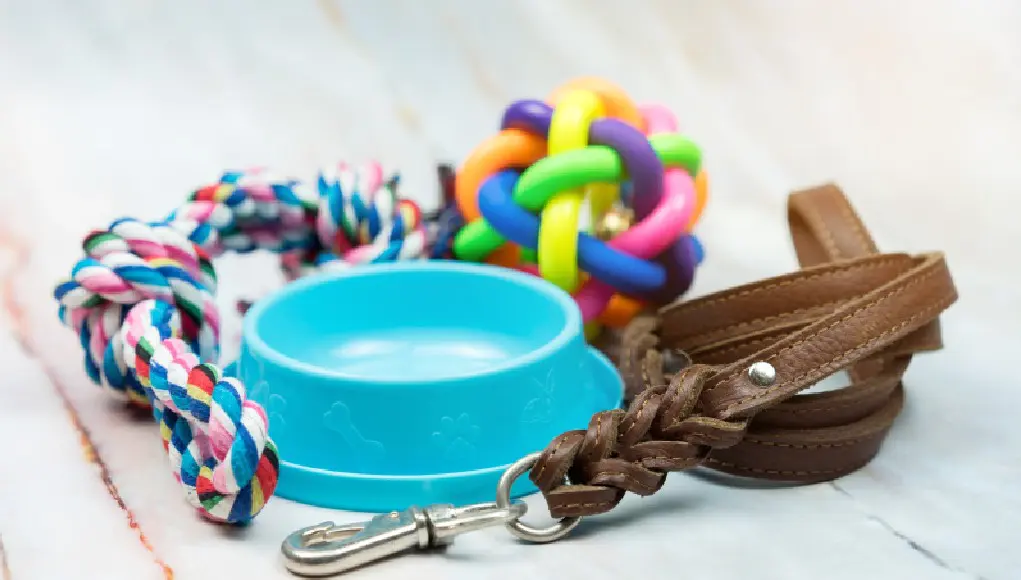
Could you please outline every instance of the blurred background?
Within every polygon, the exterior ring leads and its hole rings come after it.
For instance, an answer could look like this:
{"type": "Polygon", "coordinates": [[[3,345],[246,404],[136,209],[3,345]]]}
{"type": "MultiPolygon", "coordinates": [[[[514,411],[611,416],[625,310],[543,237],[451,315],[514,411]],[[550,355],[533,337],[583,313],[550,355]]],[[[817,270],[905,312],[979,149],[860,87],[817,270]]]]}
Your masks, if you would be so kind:
{"type": "MultiPolygon", "coordinates": [[[[665,103],[679,115],[682,127],[701,146],[710,179],[710,202],[697,231],[708,252],[693,293],[700,294],[796,268],[786,229],[785,196],[792,190],[832,180],[843,187],[884,251],[945,250],[962,296],[944,319],[948,351],[922,360],[911,371],[930,391],[913,398],[902,436],[966,461],[963,467],[981,486],[988,518],[973,518],[951,500],[967,488],[940,463],[921,470],[917,485],[939,487],[939,498],[916,505],[918,514],[938,508],[956,535],[947,535],[909,513],[903,522],[937,548],[952,567],[975,570],[975,577],[1008,578],[1009,563],[986,559],[990,547],[953,540],[984,535],[1000,504],[1019,515],[997,482],[1018,477],[1016,424],[1000,410],[1021,404],[1011,366],[1021,348],[1017,250],[1021,245],[1017,197],[1021,185],[1021,2],[988,0],[691,1],[613,0],[212,2],[0,1],[0,272],[3,276],[4,328],[30,351],[46,344],[57,330],[51,291],[79,254],[81,235],[122,215],[159,218],[198,186],[215,181],[224,169],[263,166],[307,180],[326,164],[377,158],[402,175],[404,192],[431,208],[437,204],[436,162],[460,163],[477,143],[497,130],[503,108],[517,98],[541,98],[570,78],[595,74],[619,84],[637,101],[665,103]],[[954,434],[964,429],[973,435],[966,442],[954,434]],[[933,428],[942,419],[956,429],[933,428]]],[[[277,283],[272,259],[260,270],[227,260],[220,273],[229,291],[257,294],[277,283]],[[268,272],[265,278],[240,275],[245,270],[268,272]]],[[[91,401],[79,364],[42,353],[73,386],[71,400],[91,401]]]]}
{"type": "Polygon", "coordinates": [[[697,2],[678,1],[346,2],[324,0],[316,2],[7,2],[0,13],[0,198],[6,206],[44,214],[61,224],[77,223],[84,215],[47,209],[56,198],[98,218],[112,207],[127,215],[146,215],[217,177],[223,169],[262,165],[306,179],[324,164],[377,157],[404,175],[408,193],[428,202],[435,194],[434,163],[461,161],[476,143],[495,131],[503,108],[514,98],[541,98],[564,81],[580,75],[599,75],[620,84],[638,101],[666,103],[678,113],[684,129],[702,145],[712,180],[712,200],[700,229],[717,267],[705,269],[700,289],[771,273],[776,256],[790,257],[779,204],[788,190],[832,179],[846,188],[886,248],[944,248],[964,281],[1005,309],[1011,304],[1006,287],[991,284],[997,253],[1020,240],[1008,200],[1020,183],[1021,45],[1013,32],[1021,19],[1021,3],[953,0],[812,2],[808,0],[697,2]],[[721,251],[726,239],[755,237],[735,252],[721,251]]]}

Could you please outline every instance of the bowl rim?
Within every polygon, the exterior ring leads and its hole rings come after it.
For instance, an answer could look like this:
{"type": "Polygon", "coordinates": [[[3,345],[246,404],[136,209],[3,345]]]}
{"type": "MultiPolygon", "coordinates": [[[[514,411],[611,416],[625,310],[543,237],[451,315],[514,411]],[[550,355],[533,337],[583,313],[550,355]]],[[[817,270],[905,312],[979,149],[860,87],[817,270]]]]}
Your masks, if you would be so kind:
{"type": "Polygon", "coordinates": [[[415,260],[363,265],[337,271],[317,272],[290,283],[255,302],[243,317],[242,328],[240,362],[246,349],[254,356],[295,373],[354,384],[389,385],[404,386],[420,384],[439,385],[494,376],[529,366],[561,350],[573,339],[583,337],[581,313],[573,297],[557,286],[535,275],[504,267],[485,264],[443,260],[415,260]],[[339,282],[348,279],[382,276],[397,272],[433,272],[448,274],[483,276],[526,287],[549,298],[560,307],[565,316],[565,324],[553,338],[540,347],[506,360],[485,370],[465,374],[428,378],[368,377],[322,367],[298,360],[281,352],[267,343],[256,329],[257,322],[266,310],[290,295],[311,287],[339,282]]]}

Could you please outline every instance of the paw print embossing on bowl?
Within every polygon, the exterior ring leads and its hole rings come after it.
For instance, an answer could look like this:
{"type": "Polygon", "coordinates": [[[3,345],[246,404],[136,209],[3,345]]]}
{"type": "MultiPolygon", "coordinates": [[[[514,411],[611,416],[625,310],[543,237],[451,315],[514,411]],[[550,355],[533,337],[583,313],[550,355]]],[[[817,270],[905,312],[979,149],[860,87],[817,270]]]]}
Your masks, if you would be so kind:
{"type": "Polygon", "coordinates": [[[464,459],[473,456],[476,452],[476,447],[480,430],[479,426],[475,425],[467,413],[462,413],[456,419],[446,416],[441,419],[439,430],[433,433],[432,439],[434,443],[446,459],[464,459]]]}

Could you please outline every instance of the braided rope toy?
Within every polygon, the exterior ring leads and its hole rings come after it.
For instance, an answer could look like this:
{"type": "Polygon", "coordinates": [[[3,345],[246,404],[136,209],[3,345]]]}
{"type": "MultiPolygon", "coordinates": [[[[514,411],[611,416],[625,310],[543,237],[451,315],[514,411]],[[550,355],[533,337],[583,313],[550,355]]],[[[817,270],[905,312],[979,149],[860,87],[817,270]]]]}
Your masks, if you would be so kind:
{"type": "MultiPolygon", "coordinates": [[[[360,169],[342,166],[319,173],[316,197],[310,188],[294,179],[282,179],[261,170],[225,173],[218,182],[191,193],[186,203],[161,221],[149,223],[130,218],[117,219],[104,231],[92,231],[83,242],[85,256],[76,263],[69,278],[54,290],[62,322],[79,334],[87,376],[117,397],[137,406],[152,407],[174,475],[184,488],[186,499],[206,517],[219,522],[244,523],[258,514],[274,491],[278,475],[278,453],[269,435],[266,413],[237,379],[226,376],[216,362],[219,356],[220,316],[214,299],[217,281],[211,260],[227,251],[246,253],[262,249],[282,254],[283,265],[294,276],[308,271],[309,263],[324,268],[393,260],[422,258],[445,253],[442,243],[431,248],[417,204],[397,197],[395,179],[385,181],[377,163],[360,169]]],[[[458,223],[447,215],[445,237],[458,223]]]]}
{"type": "Polygon", "coordinates": [[[535,273],[574,295],[591,335],[602,325],[620,328],[648,304],[667,304],[688,290],[703,253],[691,231],[701,215],[707,196],[707,180],[696,145],[678,133],[674,115],[663,106],[637,107],[623,91],[603,80],[587,78],[563,85],[547,101],[525,100],[512,103],[505,112],[499,133],[479,145],[462,165],[457,176],[456,201],[468,224],[457,234],[453,252],[460,259],[494,263],[535,273]],[[593,236],[579,228],[581,206],[589,198],[593,236]]]}
{"type": "Polygon", "coordinates": [[[299,252],[284,253],[280,261],[287,279],[292,281],[310,273],[344,269],[363,264],[420,258],[437,259],[451,258],[452,235],[463,225],[453,199],[453,169],[443,164],[438,169],[440,186],[443,194],[441,209],[432,215],[425,215],[416,203],[398,196],[398,177],[383,182],[381,166],[373,163],[357,171],[341,163],[336,170],[320,173],[317,185],[321,200],[315,221],[316,242],[299,252]],[[427,225],[433,225],[432,231],[428,231],[427,225]]]}

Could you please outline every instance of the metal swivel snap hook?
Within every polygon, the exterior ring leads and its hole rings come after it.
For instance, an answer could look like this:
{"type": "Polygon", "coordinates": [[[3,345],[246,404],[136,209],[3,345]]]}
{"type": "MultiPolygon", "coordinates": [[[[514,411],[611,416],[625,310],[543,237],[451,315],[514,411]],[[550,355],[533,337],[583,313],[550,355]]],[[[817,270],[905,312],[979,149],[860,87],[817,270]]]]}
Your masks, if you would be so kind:
{"type": "Polygon", "coordinates": [[[315,577],[335,575],[414,548],[425,549],[446,546],[452,543],[457,535],[515,521],[524,515],[527,509],[527,504],[517,502],[501,508],[494,503],[485,503],[459,507],[447,504],[435,504],[423,508],[415,507],[376,516],[367,522],[338,526],[329,521],[298,530],[286,538],[281,547],[285,565],[293,574],[315,577]]]}

